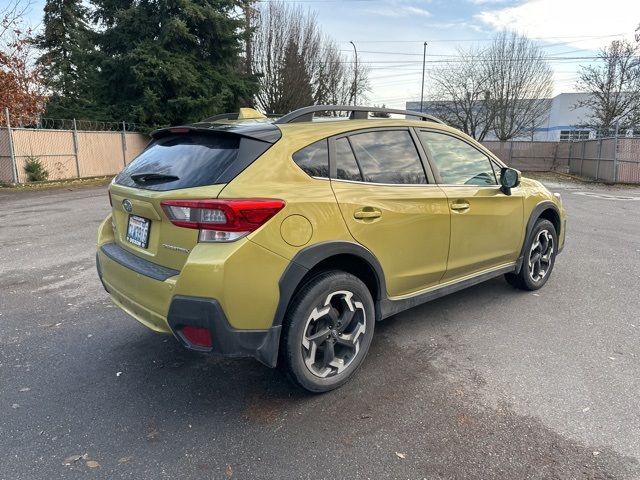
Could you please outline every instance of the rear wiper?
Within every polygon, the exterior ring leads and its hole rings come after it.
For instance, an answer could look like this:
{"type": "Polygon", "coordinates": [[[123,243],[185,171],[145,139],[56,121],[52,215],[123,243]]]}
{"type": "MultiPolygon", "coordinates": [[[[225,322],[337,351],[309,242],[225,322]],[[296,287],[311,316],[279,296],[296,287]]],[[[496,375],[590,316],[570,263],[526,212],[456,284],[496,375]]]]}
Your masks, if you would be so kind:
{"type": "Polygon", "coordinates": [[[150,173],[139,173],[131,174],[130,177],[134,182],[138,183],[161,182],[169,182],[179,180],[179,177],[174,175],[158,173],[150,173]]]}

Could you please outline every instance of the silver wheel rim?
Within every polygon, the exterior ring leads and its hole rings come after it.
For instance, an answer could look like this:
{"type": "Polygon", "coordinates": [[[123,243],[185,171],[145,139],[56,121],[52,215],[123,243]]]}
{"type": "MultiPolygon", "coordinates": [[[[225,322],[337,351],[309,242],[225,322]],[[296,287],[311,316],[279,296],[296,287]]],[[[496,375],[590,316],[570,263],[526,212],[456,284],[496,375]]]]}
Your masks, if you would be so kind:
{"type": "Polygon", "coordinates": [[[554,251],[554,242],[553,237],[547,229],[538,232],[531,246],[528,261],[528,272],[531,279],[536,283],[545,278],[552,264],[552,258],[554,251]]]}
{"type": "Polygon", "coordinates": [[[314,308],[306,322],[302,340],[302,353],[305,364],[312,374],[321,378],[331,377],[340,374],[352,363],[359,353],[361,341],[366,330],[366,314],[362,302],[356,300],[352,292],[342,290],[331,293],[327,296],[321,306],[314,308]]]}

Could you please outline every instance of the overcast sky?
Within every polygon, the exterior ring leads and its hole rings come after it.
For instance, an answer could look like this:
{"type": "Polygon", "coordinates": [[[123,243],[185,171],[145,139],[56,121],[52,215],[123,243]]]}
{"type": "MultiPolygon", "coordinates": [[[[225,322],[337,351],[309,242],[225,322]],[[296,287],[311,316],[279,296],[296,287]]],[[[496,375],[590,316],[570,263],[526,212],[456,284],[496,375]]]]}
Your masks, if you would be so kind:
{"type": "MultiPolygon", "coordinates": [[[[316,12],[323,31],[338,41],[345,54],[353,52],[350,39],[357,45],[358,59],[370,67],[371,91],[368,95],[369,104],[385,104],[391,107],[404,107],[407,100],[420,100],[423,42],[427,42],[427,71],[439,62],[446,61],[457,47],[486,44],[497,31],[507,28],[516,30],[537,39],[547,54],[554,70],[555,93],[575,91],[576,74],[579,65],[592,61],[574,57],[592,57],[599,48],[623,36],[631,39],[640,21],[640,0],[379,0],[285,0],[316,12]]],[[[32,23],[37,24],[41,19],[44,0],[36,0],[31,16],[32,23]]],[[[429,82],[427,73],[424,96],[428,96],[429,82]]]]}

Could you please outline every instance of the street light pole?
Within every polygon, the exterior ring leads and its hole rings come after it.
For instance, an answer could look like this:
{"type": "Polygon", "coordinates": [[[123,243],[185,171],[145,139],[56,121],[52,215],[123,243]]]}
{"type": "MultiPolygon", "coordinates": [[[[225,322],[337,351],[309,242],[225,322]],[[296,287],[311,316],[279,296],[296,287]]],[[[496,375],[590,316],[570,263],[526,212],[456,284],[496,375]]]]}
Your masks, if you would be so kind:
{"type": "Polygon", "coordinates": [[[426,48],[428,44],[427,42],[424,42],[423,51],[423,59],[422,78],[421,93],[420,108],[420,112],[422,113],[424,112],[423,108],[424,98],[424,80],[425,76],[426,54],[426,48]]]}
{"type": "Polygon", "coordinates": [[[357,105],[357,86],[358,66],[358,62],[357,51],[355,43],[352,41],[350,41],[354,49],[355,59],[354,80],[353,90],[354,100],[354,106],[357,105]]]}

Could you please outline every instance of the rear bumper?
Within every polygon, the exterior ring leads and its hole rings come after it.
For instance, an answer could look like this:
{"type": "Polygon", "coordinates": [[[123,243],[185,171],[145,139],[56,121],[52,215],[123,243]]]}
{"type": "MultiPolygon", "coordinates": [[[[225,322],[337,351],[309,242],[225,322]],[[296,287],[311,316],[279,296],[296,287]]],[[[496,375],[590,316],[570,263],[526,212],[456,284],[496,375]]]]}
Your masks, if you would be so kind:
{"type": "Polygon", "coordinates": [[[168,269],[131,254],[114,243],[108,243],[99,247],[96,257],[96,265],[99,278],[114,303],[128,314],[153,331],[173,334],[183,346],[189,349],[231,357],[253,357],[268,366],[276,367],[280,333],[280,326],[256,330],[241,330],[233,328],[229,322],[223,308],[217,299],[175,294],[177,280],[181,272],[168,269]],[[192,345],[179,331],[186,326],[204,327],[209,330],[212,344],[210,348],[192,345]]]}
{"type": "Polygon", "coordinates": [[[199,351],[209,352],[229,357],[253,357],[268,366],[275,367],[277,362],[278,350],[281,326],[274,326],[266,330],[237,330],[232,328],[226,318],[224,311],[217,300],[205,298],[181,296],[175,296],[172,300],[167,319],[169,325],[176,338],[187,348],[199,351]],[[206,348],[192,345],[180,331],[185,326],[193,326],[206,328],[210,332],[212,347],[206,348]]]}

